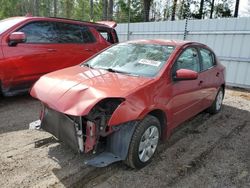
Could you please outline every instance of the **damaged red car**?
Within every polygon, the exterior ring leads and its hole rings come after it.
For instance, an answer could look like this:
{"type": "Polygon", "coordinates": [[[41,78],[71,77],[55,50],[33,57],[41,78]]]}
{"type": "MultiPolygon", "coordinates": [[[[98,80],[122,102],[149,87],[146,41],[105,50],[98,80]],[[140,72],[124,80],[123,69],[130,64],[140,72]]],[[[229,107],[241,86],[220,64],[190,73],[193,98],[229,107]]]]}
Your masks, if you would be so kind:
{"type": "Polygon", "coordinates": [[[217,59],[213,51],[205,45],[196,42],[161,40],[138,40],[117,44],[96,55],[82,64],[47,74],[39,79],[31,90],[31,95],[42,102],[41,123],[39,127],[49,132],[59,139],[66,143],[73,149],[82,153],[93,152],[93,157],[84,162],[90,165],[101,167],[117,161],[123,161],[133,168],[141,168],[148,164],[152,159],[161,140],[168,138],[175,127],[202,111],[207,109],[212,114],[220,112],[225,89],[224,68],[217,59]]]}

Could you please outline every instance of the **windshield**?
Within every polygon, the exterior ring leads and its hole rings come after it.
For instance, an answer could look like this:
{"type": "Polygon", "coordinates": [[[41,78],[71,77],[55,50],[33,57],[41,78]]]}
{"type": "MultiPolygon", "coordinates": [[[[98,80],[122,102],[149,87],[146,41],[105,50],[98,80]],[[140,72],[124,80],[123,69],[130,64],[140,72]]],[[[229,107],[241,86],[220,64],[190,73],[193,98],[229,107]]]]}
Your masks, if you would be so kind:
{"type": "Polygon", "coordinates": [[[16,24],[20,22],[26,18],[20,17],[16,17],[18,18],[13,18],[5,19],[0,21],[0,34],[1,34],[16,24]]]}
{"type": "Polygon", "coordinates": [[[88,66],[92,68],[103,69],[110,71],[138,76],[153,77],[157,74],[166,63],[167,60],[174,49],[174,46],[163,45],[151,44],[144,44],[126,43],[122,43],[124,44],[119,44],[108,49],[99,54],[85,63],[84,66],[88,66]]]}

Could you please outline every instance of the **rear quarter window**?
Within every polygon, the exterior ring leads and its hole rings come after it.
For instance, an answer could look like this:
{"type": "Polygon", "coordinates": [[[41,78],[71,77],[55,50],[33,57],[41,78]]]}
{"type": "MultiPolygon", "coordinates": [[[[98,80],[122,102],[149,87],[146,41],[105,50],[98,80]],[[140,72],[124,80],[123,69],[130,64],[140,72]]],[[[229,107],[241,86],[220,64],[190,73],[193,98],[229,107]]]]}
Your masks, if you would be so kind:
{"type": "Polygon", "coordinates": [[[111,31],[103,29],[97,29],[97,30],[102,37],[107,41],[110,43],[114,43],[114,41],[111,31]]]}

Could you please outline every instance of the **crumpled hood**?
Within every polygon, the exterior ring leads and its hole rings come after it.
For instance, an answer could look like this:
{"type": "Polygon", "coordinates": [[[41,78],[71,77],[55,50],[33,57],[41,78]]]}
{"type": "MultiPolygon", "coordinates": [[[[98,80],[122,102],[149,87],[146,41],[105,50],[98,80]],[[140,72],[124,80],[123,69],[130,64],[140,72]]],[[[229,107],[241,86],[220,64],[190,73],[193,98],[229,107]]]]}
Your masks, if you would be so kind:
{"type": "Polygon", "coordinates": [[[148,83],[152,80],[151,78],[137,77],[125,75],[124,74],[112,73],[105,70],[97,69],[91,69],[87,67],[82,67],[76,66],[50,73],[43,76],[35,83],[31,91],[31,95],[35,98],[40,100],[51,108],[60,112],[71,115],[79,116],[88,114],[88,113],[96,103],[105,98],[124,98],[131,93],[135,92],[137,90],[142,86],[148,83]]]}

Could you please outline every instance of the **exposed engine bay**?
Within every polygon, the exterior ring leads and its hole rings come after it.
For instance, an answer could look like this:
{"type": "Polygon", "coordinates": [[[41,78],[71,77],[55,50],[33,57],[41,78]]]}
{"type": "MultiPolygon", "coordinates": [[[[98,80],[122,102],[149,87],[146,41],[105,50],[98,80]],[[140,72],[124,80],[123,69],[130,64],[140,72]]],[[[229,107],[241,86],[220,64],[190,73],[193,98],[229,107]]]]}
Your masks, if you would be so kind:
{"type": "Polygon", "coordinates": [[[132,124],[131,122],[116,126],[108,127],[108,122],[113,113],[123,100],[124,99],[104,99],[96,105],[93,108],[87,116],[73,116],[61,113],[54,110],[44,105],[43,106],[40,119],[41,119],[41,124],[40,128],[52,134],[59,140],[65,143],[72,148],[75,152],[84,153],[90,153],[95,154],[98,160],[92,159],[88,162],[85,163],[90,163],[90,165],[99,166],[105,166],[115,161],[124,160],[127,153],[130,138],[134,129],[132,129],[134,122],[132,124]],[[131,131],[125,130],[127,126],[131,131]],[[123,143],[127,142],[125,148],[123,143]]]}

